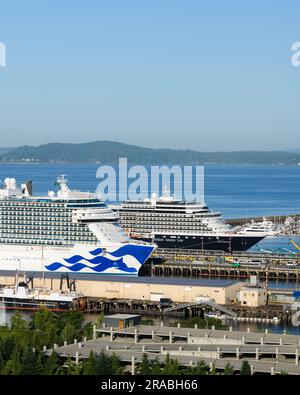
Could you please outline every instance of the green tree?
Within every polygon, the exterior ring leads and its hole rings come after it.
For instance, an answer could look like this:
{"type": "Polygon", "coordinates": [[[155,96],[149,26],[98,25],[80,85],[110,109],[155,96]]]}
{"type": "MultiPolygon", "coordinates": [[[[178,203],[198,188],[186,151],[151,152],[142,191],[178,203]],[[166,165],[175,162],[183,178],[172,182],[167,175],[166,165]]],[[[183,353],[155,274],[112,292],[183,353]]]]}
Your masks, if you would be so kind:
{"type": "Polygon", "coordinates": [[[137,374],[144,375],[150,375],[152,370],[152,367],[147,355],[148,354],[143,354],[142,360],[140,365],[139,366],[137,370],[137,374]]]}
{"type": "Polygon", "coordinates": [[[59,359],[57,353],[53,351],[47,360],[44,367],[44,372],[42,372],[46,375],[57,375],[61,373],[61,367],[59,361],[59,359]]]}
{"type": "Polygon", "coordinates": [[[180,368],[177,360],[175,358],[175,360],[170,358],[169,353],[168,353],[165,360],[162,373],[165,375],[176,375],[180,374],[180,368]]]}
{"type": "Polygon", "coordinates": [[[123,369],[121,365],[120,360],[114,352],[111,357],[111,366],[112,374],[117,375],[121,375],[123,371],[123,369]]]}
{"type": "Polygon", "coordinates": [[[152,364],[151,375],[158,375],[162,374],[162,370],[161,365],[158,359],[157,359],[155,360],[154,360],[152,364]]]}
{"type": "Polygon", "coordinates": [[[197,361],[196,365],[192,366],[187,369],[187,374],[196,375],[207,375],[209,370],[209,366],[202,360],[198,361],[197,361]]]}
{"type": "Polygon", "coordinates": [[[81,334],[86,337],[88,338],[86,339],[91,339],[93,334],[93,323],[91,322],[86,323],[83,327],[82,330],[83,333],[81,334]]]}
{"type": "Polygon", "coordinates": [[[64,340],[68,342],[69,343],[73,342],[77,335],[77,331],[75,327],[70,323],[72,322],[68,322],[63,329],[63,333],[62,335],[64,340]]]}
{"type": "Polygon", "coordinates": [[[95,375],[97,374],[96,369],[96,361],[95,354],[91,351],[88,358],[86,362],[84,362],[83,369],[83,374],[86,375],[95,375]]]}
{"type": "Polygon", "coordinates": [[[209,375],[217,375],[217,370],[216,372],[215,364],[213,364],[211,369],[209,375]]]}
{"type": "Polygon", "coordinates": [[[69,375],[81,375],[83,371],[83,366],[82,362],[80,362],[77,364],[69,358],[68,359],[66,363],[66,374],[69,375]]]}
{"type": "Polygon", "coordinates": [[[21,364],[21,351],[20,347],[17,346],[14,350],[11,357],[6,363],[2,371],[3,374],[6,375],[20,375],[22,367],[21,364]]]}
{"type": "Polygon", "coordinates": [[[97,328],[101,328],[102,326],[103,321],[105,316],[103,312],[101,312],[96,321],[95,324],[97,328]]]}
{"type": "Polygon", "coordinates": [[[12,331],[16,331],[23,330],[28,328],[26,320],[22,318],[24,317],[22,315],[18,310],[11,318],[11,327],[12,331]]]}
{"type": "Polygon", "coordinates": [[[39,357],[39,353],[34,352],[32,348],[31,347],[27,347],[24,351],[21,360],[21,369],[20,374],[23,375],[38,375],[42,373],[42,369],[41,360],[39,357]]]}
{"type": "Polygon", "coordinates": [[[225,375],[233,375],[234,373],[234,368],[228,361],[227,364],[225,366],[223,373],[225,375]]]}
{"type": "Polygon", "coordinates": [[[251,368],[248,362],[248,361],[244,360],[246,361],[243,361],[241,366],[240,375],[251,375],[251,368]]]}
{"type": "Polygon", "coordinates": [[[53,313],[43,308],[33,314],[31,322],[31,326],[33,330],[34,329],[44,332],[50,324],[54,324],[56,323],[56,319],[53,313]]]}

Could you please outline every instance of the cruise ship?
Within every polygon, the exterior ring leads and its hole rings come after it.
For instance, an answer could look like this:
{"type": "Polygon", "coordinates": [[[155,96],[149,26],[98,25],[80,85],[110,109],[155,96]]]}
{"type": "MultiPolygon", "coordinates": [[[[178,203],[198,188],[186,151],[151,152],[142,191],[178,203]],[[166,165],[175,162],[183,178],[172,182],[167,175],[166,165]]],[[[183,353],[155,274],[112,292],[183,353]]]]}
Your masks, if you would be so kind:
{"type": "Polygon", "coordinates": [[[220,213],[212,211],[205,204],[178,200],[166,192],[160,198],[154,193],[151,198],[133,201],[125,201],[119,205],[109,205],[113,210],[118,213],[120,219],[120,223],[128,235],[132,238],[152,242],[156,244],[159,248],[167,248],[190,249],[223,251],[230,253],[234,251],[245,251],[266,237],[268,233],[260,232],[242,233],[237,230],[223,221],[220,213]]]}
{"type": "Polygon", "coordinates": [[[82,273],[128,275],[137,275],[140,268],[147,260],[155,249],[155,245],[141,241],[131,240],[125,233],[119,224],[117,216],[96,194],[72,190],[68,186],[65,176],[59,176],[56,182],[57,192],[51,191],[45,196],[33,196],[32,191],[32,182],[26,182],[18,186],[14,178],[6,178],[0,189],[0,271],[43,272],[82,273]]]}

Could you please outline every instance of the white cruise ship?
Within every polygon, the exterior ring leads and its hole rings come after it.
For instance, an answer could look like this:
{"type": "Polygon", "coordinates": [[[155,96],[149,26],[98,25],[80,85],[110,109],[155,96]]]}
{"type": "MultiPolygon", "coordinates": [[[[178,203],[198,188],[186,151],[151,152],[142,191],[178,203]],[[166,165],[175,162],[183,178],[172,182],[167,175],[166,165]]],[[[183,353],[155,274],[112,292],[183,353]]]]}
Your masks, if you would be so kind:
{"type": "Polygon", "coordinates": [[[32,196],[32,182],[23,183],[19,188],[14,178],[6,178],[0,190],[0,271],[48,272],[108,274],[127,275],[137,275],[139,269],[150,256],[155,249],[155,245],[129,239],[119,224],[117,215],[95,194],[80,191],[70,190],[67,184],[67,180],[62,176],[57,179],[58,192],[49,191],[47,196],[32,196]]]}
{"type": "Polygon", "coordinates": [[[243,233],[234,228],[223,221],[220,213],[210,210],[205,204],[178,200],[166,192],[159,198],[155,193],[151,197],[143,200],[129,201],[125,201],[118,205],[109,205],[120,216],[120,223],[126,232],[130,237],[155,243],[160,248],[196,249],[201,250],[215,250],[227,252],[240,251],[245,251],[266,237],[269,233],[260,231],[248,233],[243,233]]]}

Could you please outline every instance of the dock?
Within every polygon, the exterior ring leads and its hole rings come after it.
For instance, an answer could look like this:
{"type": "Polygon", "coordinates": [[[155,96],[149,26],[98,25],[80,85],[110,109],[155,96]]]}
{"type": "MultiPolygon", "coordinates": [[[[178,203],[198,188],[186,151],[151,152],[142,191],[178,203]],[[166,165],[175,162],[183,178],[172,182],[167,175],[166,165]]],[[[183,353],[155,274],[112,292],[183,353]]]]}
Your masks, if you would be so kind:
{"type": "MultiPolygon", "coordinates": [[[[249,279],[252,276],[257,276],[260,280],[285,281],[297,282],[300,281],[300,265],[295,267],[288,267],[283,264],[275,263],[272,257],[272,261],[267,266],[263,265],[259,266],[249,265],[242,265],[238,267],[234,267],[226,263],[219,263],[215,261],[209,261],[201,263],[196,263],[192,261],[168,261],[152,264],[150,269],[152,277],[173,277],[196,278],[219,278],[241,280],[249,279]]],[[[299,257],[295,258],[298,263],[299,257]]]]}

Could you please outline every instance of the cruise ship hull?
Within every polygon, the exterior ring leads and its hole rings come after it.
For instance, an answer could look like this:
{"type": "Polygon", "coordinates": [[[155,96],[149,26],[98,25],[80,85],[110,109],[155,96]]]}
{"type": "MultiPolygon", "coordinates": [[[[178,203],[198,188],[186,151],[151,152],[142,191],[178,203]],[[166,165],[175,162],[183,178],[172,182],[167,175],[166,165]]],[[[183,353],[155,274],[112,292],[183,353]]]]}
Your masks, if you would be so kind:
{"type": "Polygon", "coordinates": [[[154,242],[159,248],[168,248],[187,249],[208,250],[223,251],[229,253],[236,251],[246,251],[266,237],[266,235],[249,236],[243,235],[221,236],[206,235],[202,236],[193,236],[179,235],[175,236],[165,235],[155,235],[154,240],[152,240],[149,238],[142,238],[142,240],[154,242]]]}
{"type": "Polygon", "coordinates": [[[0,271],[13,270],[20,272],[30,272],[28,271],[51,273],[59,272],[64,273],[88,273],[104,275],[108,274],[125,275],[137,275],[140,268],[147,260],[152,253],[155,247],[151,245],[128,243],[117,243],[104,246],[90,244],[78,245],[68,247],[50,246],[30,246],[6,244],[0,245],[0,271]]]}

